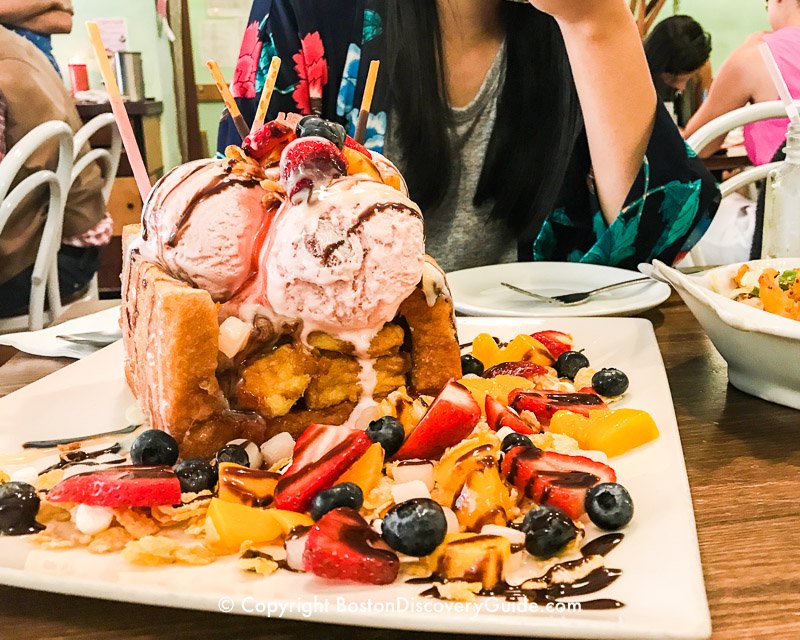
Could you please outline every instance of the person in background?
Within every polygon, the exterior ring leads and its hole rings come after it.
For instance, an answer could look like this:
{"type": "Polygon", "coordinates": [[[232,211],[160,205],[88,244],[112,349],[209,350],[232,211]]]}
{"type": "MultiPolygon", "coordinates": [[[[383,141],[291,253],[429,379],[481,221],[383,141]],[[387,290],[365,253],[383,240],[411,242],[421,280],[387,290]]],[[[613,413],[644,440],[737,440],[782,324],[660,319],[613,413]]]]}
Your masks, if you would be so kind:
{"type": "MultiPolygon", "coordinates": [[[[0,160],[20,139],[37,126],[51,120],[65,121],[76,132],[82,125],[72,99],[59,76],[47,62],[42,52],[27,40],[0,26],[0,160]]],[[[103,184],[99,167],[93,163],[76,180],[69,194],[64,215],[62,246],[58,255],[59,279],[62,299],[66,302],[81,294],[88,286],[99,266],[99,247],[108,243],[112,233],[112,223],[106,212],[101,189],[103,184]]],[[[25,199],[11,215],[0,233],[0,317],[25,314],[29,300],[32,271],[46,217],[48,194],[42,189],[25,199]]],[[[32,155],[18,174],[11,188],[28,176],[43,168],[55,169],[57,162],[57,144],[53,141],[32,155]]]]}
{"type": "MultiPolygon", "coordinates": [[[[365,143],[399,164],[413,197],[425,213],[427,250],[447,270],[522,260],[568,260],[635,268],[639,262],[660,258],[670,264],[696,237],[717,207],[718,190],[710,174],[688,152],[669,115],[658,104],[637,28],[626,0],[533,0],[529,3],[500,0],[254,0],[232,84],[244,117],[252,121],[271,56],[279,55],[283,62],[268,116],[283,112],[316,113],[343,124],[353,135],[370,60],[383,61],[365,143]]],[[[241,143],[228,117],[221,124],[218,148],[241,143]]]]}
{"type": "MultiPolygon", "coordinates": [[[[751,103],[779,100],[779,96],[772,82],[764,61],[759,51],[759,45],[764,41],[769,46],[794,98],[800,98],[800,0],[768,0],[767,5],[769,21],[773,32],[752,34],[724,63],[713,83],[707,100],[687,125],[684,134],[687,138],[704,125],[722,115],[751,103]]],[[[755,166],[770,163],[784,143],[789,119],[774,119],[751,124],[745,127],[745,144],[748,155],[755,166]]],[[[709,145],[700,153],[704,157],[709,157],[723,145],[724,137],[709,145]]]]}
{"type": "Polygon", "coordinates": [[[0,4],[0,24],[14,31],[29,40],[39,48],[60,75],[60,69],[52,51],[51,34],[67,34],[71,32],[72,26],[73,9],[71,0],[3,0],[0,4]]]}
{"type": "MultiPolygon", "coordinates": [[[[667,18],[656,25],[644,42],[645,52],[652,77],[659,97],[667,106],[668,111],[673,111],[676,101],[682,92],[686,90],[689,81],[708,63],[712,48],[711,37],[698,22],[689,16],[680,15],[667,18]]],[[[678,125],[686,125],[680,121],[678,125]]]]}

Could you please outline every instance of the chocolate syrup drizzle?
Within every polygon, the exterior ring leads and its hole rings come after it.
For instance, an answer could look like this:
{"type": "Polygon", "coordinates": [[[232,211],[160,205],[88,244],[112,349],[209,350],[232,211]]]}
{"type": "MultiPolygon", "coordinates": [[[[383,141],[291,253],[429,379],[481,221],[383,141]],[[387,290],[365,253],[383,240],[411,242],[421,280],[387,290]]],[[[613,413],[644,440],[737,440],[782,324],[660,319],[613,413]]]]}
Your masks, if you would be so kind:
{"type": "Polygon", "coordinates": [[[367,208],[359,215],[357,219],[346,232],[345,237],[325,246],[320,251],[320,247],[315,244],[311,244],[307,245],[310,252],[321,260],[325,266],[330,266],[332,263],[333,254],[341,247],[345,244],[347,238],[358,232],[361,227],[373,217],[377,214],[389,210],[395,210],[399,212],[406,212],[416,217],[421,219],[421,215],[418,212],[399,203],[377,203],[367,208]]]}
{"type": "Polygon", "coordinates": [[[276,559],[270,554],[254,549],[249,549],[244,551],[240,557],[242,559],[262,558],[272,562],[276,563],[279,569],[295,573],[303,573],[289,566],[287,560],[283,559],[276,559]]]}
{"type": "MultiPolygon", "coordinates": [[[[501,597],[510,602],[515,602],[523,599],[539,605],[579,603],[581,610],[602,610],[617,609],[625,606],[623,602],[606,598],[583,601],[571,601],[562,599],[583,595],[594,594],[610,585],[622,574],[622,570],[603,567],[594,570],[585,576],[570,583],[562,583],[550,584],[555,572],[561,570],[573,570],[589,562],[592,556],[605,556],[619,545],[624,537],[623,533],[610,533],[594,539],[581,548],[581,558],[560,563],[552,567],[542,576],[532,581],[548,584],[543,589],[525,588],[521,585],[511,585],[504,581],[499,582],[494,587],[481,589],[477,595],[488,597],[501,597]]],[[[436,582],[444,583],[449,581],[437,572],[427,577],[408,579],[406,584],[430,584],[436,582]]],[[[424,597],[442,598],[437,587],[433,586],[420,593],[424,597]]],[[[450,544],[474,542],[479,536],[450,544]]]]}
{"type": "Polygon", "coordinates": [[[246,188],[251,188],[260,184],[260,180],[253,178],[235,178],[232,174],[227,177],[221,178],[215,175],[206,187],[198,191],[187,204],[177,221],[166,242],[167,246],[174,247],[176,245],[181,233],[185,228],[189,221],[193,212],[200,203],[212,196],[221,193],[234,186],[242,186],[246,188]]]}
{"type": "MultiPolygon", "coordinates": [[[[198,163],[189,173],[180,180],[176,182],[174,186],[166,193],[161,193],[160,186],[170,175],[178,169],[178,167],[174,168],[162,177],[156,184],[151,191],[150,197],[157,193],[160,195],[158,202],[153,205],[149,210],[160,210],[164,205],[166,201],[184,181],[207,166],[206,164],[198,163]]],[[[142,237],[145,241],[148,239],[149,229],[145,215],[148,209],[147,205],[149,201],[149,197],[143,208],[142,223],[142,237]]]]}
{"type": "MultiPolygon", "coordinates": [[[[90,452],[79,449],[60,453],[61,458],[58,462],[45,469],[39,473],[40,476],[57,469],[66,468],[77,464],[96,465],[100,463],[90,461],[106,454],[113,454],[121,451],[121,444],[115,443],[101,450],[90,452]]],[[[118,460],[113,460],[102,464],[121,464],[126,461],[123,457],[118,460]]]]}
{"type": "Polygon", "coordinates": [[[259,494],[259,487],[266,489],[278,481],[281,477],[279,474],[259,469],[252,469],[244,467],[228,467],[220,470],[219,475],[219,483],[238,497],[239,502],[251,507],[262,508],[269,506],[275,500],[270,492],[265,491],[264,495],[259,494]]]}

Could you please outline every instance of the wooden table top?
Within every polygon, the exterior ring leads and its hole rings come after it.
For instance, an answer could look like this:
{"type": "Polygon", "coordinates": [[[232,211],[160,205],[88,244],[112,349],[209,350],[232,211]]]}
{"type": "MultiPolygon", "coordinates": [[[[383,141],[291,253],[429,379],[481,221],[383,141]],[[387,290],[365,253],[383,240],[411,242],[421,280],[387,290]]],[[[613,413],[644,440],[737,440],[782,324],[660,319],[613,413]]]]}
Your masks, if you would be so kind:
{"type": "MultiPolygon", "coordinates": [[[[675,295],[659,309],[643,315],[654,323],[671,385],[694,502],[706,586],[714,627],[713,640],[800,639],[800,449],[800,413],[747,396],[727,385],[726,366],[684,304],[675,295]]],[[[436,637],[429,634],[337,627],[115,603],[0,587],[1,636],[6,639],[61,638],[143,639],[169,636],[172,640],[216,638],[258,638],[288,640],[317,637],[357,640],[392,640],[436,637]]],[[[0,379],[6,379],[21,362],[17,358],[0,369],[0,379]]]]}
{"type": "Polygon", "coordinates": [[[713,173],[737,170],[742,169],[753,165],[743,148],[738,147],[733,149],[723,150],[702,160],[706,168],[713,173]]]}

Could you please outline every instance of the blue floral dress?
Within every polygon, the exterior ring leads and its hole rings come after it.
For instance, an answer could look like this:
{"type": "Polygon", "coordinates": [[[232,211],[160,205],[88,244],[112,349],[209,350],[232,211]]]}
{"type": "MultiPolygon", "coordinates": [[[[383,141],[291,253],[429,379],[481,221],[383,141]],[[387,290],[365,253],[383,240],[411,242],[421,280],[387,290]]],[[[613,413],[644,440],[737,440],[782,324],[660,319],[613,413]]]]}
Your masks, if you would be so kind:
{"type": "MultiPolygon", "coordinates": [[[[617,219],[610,225],[605,220],[593,189],[588,143],[583,135],[570,162],[558,206],[544,222],[533,244],[522,251],[526,259],[569,261],[633,268],[639,263],[657,259],[671,263],[681,258],[704,234],[719,204],[719,187],[693,152],[688,149],[665,109],[660,104],[642,168],[617,219]]],[[[280,112],[318,113],[343,124],[353,135],[370,60],[382,58],[383,6],[382,0],[254,0],[232,83],[233,93],[247,122],[252,122],[271,58],[278,54],[283,61],[268,116],[273,117],[280,112]]],[[[379,152],[383,149],[389,106],[378,82],[364,145],[379,152]]],[[[219,129],[218,150],[241,141],[229,117],[225,116],[219,129]]]]}

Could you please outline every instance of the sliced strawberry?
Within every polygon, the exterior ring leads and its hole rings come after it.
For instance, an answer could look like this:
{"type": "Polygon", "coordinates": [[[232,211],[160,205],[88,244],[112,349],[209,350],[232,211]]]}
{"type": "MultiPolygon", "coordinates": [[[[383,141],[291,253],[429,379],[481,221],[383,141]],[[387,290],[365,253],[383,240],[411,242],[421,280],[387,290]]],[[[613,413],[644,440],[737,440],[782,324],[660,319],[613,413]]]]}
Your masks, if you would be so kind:
{"type": "Polygon", "coordinates": [[[552,416],[559,410],[565,410],[588,416],[590,410],[606,409],[607,405],[600,396],[594,393],[566,393],[555,391],[539,391],[513,390],[509,396],[509,405],[519,413],[523,411],[529,411],[535,414],[538,420],[544,425],[549,425],[552,416]]]}
{"type": "Polygon", "coordinates": [[[354,139],[348,135],[345,139],[345,146],[361,153],[368,158],[372,160],[372,153],[354,139]]]}
{"type": "Polygon", "coordinates": [[[286,475],[290,474],[307,465],[320,459],[327,453],[346,439],[346,438],[356,430],[343,426],[335,426],[319,424],[312,424],[302,433],[296,442],[293,450],[292,463],[286,475]]]}
{"type": "Polygon", "coordinates": [[[303,565],[305,570],[317,576],[329,579],[354,581],[359,583],[376,585],[391,584],[397,577],[400,565],[398,557],[382,540],[379,536],[354,509],[343,507],[339,507],[327,513],[313,526],[308,534],[303,557],[303,565]]]}
{"type": "Polygon", "coordinates": [[[277,121],[266,122],[260,129],[244,138],[242,148],[247,155],[259,162],[266,160],[271,164],[276,163],[280,160],[281,152],[296,136],[295,131],[285,123],[277,121]]]}
{"type": "Polygon", "coordinates": [[[527,435],[535,433],[534,429],[526,423],[511,409],[504,406],[497,400],[487,393],[485,403],[485,412],[488,425],[492,430],[497,431],[504,427],[508,427],[519,433],[527,435]]]}
{"type": "Polygon", "coordinates": [[[446,449],[460,442],[474,429],[481,417],[481,409],[470,392],[463,385],[451,380],[438,395],[417,426],[394,457],[398,460],[415,459],[439,459],[446,449]]]}
{"type": "Polygon", "coordinates": [[[347,174],[347,163],[344,157],[335,144],[323,138],[311,136],[297,139],[290,143],[284,150],[280,161],[281,179],[290,197],[302,190],[310,188],[319,183],[340,177],[347,174]]]}
{"type": "Polygon", "coordinates": [[[500,375],[504,375],[521,377],[532,380],[539,376],[548,374],[548,368],[538,364],[528,361],[519,361],[517,362],[507,362],[496,365],[488,369],[484,372],[482,377],[487,378],[493,378],[500,375]]]}
{"type": "Polygon", "coordinates": [[[531,334],[533,338],[537,340],[545,346],[554,360],[564,353],[571,350],[573,346],[573,340],[572,336],[558,331],[548,330],[531,334]]]}
{"type": "Polygon", "coordinates": [[[616,475],[613,469],[607,465],[582,456],[574,456],[541,450],[535,447],[525,447],[520,446],[512,449],[505,454],[501,466],[501,471],[507,480],[535,502],[560,507],[573,519],[577,519],[583,514],[585,496],[589,489],[602,482],[616,482],[616,475]]]}
{"type": "Polygon", "coordinates": [[[96,506],[119,507],[142,507],[179,504],[181,500],[180,482],[170,467],[162,466],[150,467],[144,466],[120,466],[111,468],[75,475],[61,481],[46,495],[49,502],[72,502],[96,506]]]}
{"type": "Polygon", "coordinates": [[[274,499],[276,508],[298,512],[306,512],[316,494],[331,487],[346,470],[365,453],[372,443],[365,431],[354,430],[342,441],[314,462],[301,466],[292,465],[283,476],[276,486],[274,499]]]}
{"type": "Polygon", "coordinates": [[[589,489],[598,483],[598,476],[578,471],[564,473],[560,472],[547,472],[537,476],[531,494],[535,502],[561,508],[573,519],[578,519],[584,512],[585,497],[589,489]]]}

